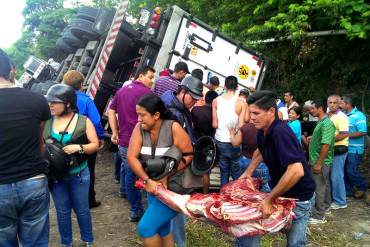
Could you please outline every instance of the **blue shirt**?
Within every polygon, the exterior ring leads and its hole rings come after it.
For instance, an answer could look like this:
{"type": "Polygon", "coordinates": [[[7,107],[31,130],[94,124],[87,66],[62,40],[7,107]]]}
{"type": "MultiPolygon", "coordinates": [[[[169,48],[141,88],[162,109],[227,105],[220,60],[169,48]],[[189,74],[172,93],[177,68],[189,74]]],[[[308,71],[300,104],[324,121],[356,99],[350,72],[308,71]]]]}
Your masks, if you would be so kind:
{"type": "Polygon", "coordinates": [[[192,126],[192,118],[191,113],[177,98],[174,92],[172,91],[166,91],[166,92],[162,94],[161,98],[165,105],[170,111],[172,115],[172,120],[174,120],[178,122],[185,130],[189,136],[192,142],[195,143],[196,140],[192,126]]]}
{"type": "Polygon", "coordinates": [[[89,96],[84,93],[80,91],[76,91],[77,99],[77,105],[79,113],[80,114],[85,116],[89,118],[93,124],[96,130],[98,138],[101,140],[104,138],[104,132],[101,123],[101,118],[99,113],[93,101],[89,96]]]}
{"type": "Polygon", "coordinates": [[[258,148],[263,157],[264,163],[268,166],[271,179],[269,183],[272,188],[276,186],[286,171],[287,171],[288,165],[298,162],[302,164],[304,171],[304,175],[295,185],[281,196],[286,197],[295,198],[301,201],[306,201],[311,199],[315,190],[315,184],[301,145],[299,144],[297,139],[286,123],[280,120],[274,120],[269,129],[266,136],[262,130],[258,130],[257,138],[258,148]]]}
{"type": "Polygon", "coordinates": [[[288,124],[288,125],[291,129],[295,135],[299,142],[300,144],[301,142],[302,133],[301,128],[301,124],[299,120],[293,120],[295,121],[290,121],[288,124]]]}
{"type": "MultiPolygon", "coordinates": [[[[349,133],[359,132],[363,132],[366,133],[367,131],[367,120],[365,115],[355,107],[354,107],[351,112],[347,113],[348,118],[349,122],[349,133]]],[[[348,152],[351,153],[363,154],[364,152],[365,140],[365,136],[360,136],[362,137],[358,137],[354,138],[354,137],[349,138],[349,141],[348,152]]]]}

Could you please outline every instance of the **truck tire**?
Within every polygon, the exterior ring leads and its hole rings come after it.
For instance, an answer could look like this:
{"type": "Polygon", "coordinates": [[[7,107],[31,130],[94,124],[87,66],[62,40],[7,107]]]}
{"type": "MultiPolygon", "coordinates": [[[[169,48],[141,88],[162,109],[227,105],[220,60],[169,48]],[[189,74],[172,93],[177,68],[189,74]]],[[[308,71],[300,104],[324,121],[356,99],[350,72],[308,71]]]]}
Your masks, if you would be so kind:
{"type": "Polygon", "coordinates": [[[100,35],[93,30],[93,27],[94,23],[90,21],[82,19],[76,18],[74,19],[73,19],[70,25],[70,29],[72,33],[80,39],[93,40],[97,39],[100,35]]]}
{"type": "Polygon", "coordinates": [[[82,64],[85,66],[90,66],[93,60],[93,58],[88,56],[86,56],[83,61],[82,64]]]}
{"type": "Polygon", "coordinates": [[[99,10],[99,9],[91,7],[85,6],[81,7],[80,6],[78,13],[76,15],[77,18],[84,19],[89,21],[94,22],[98,14],[99,10]]]}
{"type": "Polygon", "coordinates": [[[74,47],[72,47],[65,43],[62,38],[59,38],[56,43],[56,48],[62,52],[66,54],[70,54],[75,52],[77,49],[74,47]]]}
{"type": "Polygon", "coordinates": [[[77,68],[79,64],[79,62],[74,62],[72,66],[73,68],[77,68]]]}
{"type": "Polygon", "coordinates": [[[89,71],[89,67],[87,66],[81,66],[79,69],[79,70],[82,74],[87,75],[88,71],[89,71]]]}
{"type": "Polygon", "coordinates": [[[87,42],[87,40],[82,40],[77,37],[71,32],[69,28],[68,28],[64,30],[62,34],[62,38],[65,43],[69,45],[77,48],[81,48],[85,46],[87,42]]]}

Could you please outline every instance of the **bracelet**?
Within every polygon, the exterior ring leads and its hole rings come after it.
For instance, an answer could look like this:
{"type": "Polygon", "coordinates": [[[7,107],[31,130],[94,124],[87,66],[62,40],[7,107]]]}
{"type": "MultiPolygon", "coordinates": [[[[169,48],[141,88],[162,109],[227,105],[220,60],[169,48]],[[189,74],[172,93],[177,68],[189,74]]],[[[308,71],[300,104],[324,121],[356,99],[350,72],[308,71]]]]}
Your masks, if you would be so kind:
{"type": "Polygon", "coordinates": [[[80,147],[79,154],[84,154],[84,149],[82,144],[79,144],[80,147]]]}

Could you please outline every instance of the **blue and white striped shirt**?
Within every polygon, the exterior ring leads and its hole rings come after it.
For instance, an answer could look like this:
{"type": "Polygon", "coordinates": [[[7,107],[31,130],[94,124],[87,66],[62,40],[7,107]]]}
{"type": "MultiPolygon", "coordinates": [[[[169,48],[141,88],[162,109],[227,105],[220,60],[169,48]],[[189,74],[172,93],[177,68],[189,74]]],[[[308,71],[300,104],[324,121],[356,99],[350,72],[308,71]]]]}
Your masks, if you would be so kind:
{"type": "MultiPolygon", "coordinates": [[[[349,133],[359,132],[363,132],[366,133],[367,131],[367,120],[365,115],[355,107],[354,107],[351,112],[347,113],[347,114],[349,121],[349,133]]],[[[363,136],[354,138],[353,137],[349,138],[349,141],[348,152],[351,153],[363,154],[364,152],[365,140],[365,136],[363,136]]]]}

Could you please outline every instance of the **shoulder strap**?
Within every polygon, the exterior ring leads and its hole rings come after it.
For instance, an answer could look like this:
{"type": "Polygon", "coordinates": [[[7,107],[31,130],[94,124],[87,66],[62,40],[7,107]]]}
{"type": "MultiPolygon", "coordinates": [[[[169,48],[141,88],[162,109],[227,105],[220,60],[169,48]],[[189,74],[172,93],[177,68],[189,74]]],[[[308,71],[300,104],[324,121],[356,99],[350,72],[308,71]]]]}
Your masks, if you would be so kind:
{"type": "Polygon", "coordinates": [[[75,114],[74,112],[71,118],[66,126],[64,130],[61,134],[62,136],[60,142],[61,143],[63,143],[63,141],[65,134],[69,133],[67,132],[68,128],[70,125],[75,116],[76,112],[75,114]]]}

